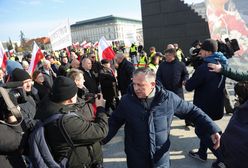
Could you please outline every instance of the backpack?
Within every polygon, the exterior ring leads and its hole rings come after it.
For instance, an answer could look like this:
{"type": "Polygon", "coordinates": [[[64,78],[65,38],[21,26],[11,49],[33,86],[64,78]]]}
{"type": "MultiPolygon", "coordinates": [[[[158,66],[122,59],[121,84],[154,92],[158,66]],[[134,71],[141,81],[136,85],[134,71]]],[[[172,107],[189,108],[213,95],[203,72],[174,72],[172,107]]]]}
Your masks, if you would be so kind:
{"type": "Polygon", "coordinates": [[[72,141],[68,135],[62,124],[63,117],[66,115],[75,116],[77,116],[77,114],[73,113],[64,114],[58,113],[51,116],[45,120],[43,122],[39,120],[36,124],[34,128],[29,137],[29,158],[33,167],[36,168],[66,168],[68,158],[64,158],[60,163],[57,163],[54,159],[46,142],[46,140],[44,132],[44,126],[49,123],[59,120],[59,129],[61,132],[66,141],[70,146],[74,152],[76,152],[72,141]]]}

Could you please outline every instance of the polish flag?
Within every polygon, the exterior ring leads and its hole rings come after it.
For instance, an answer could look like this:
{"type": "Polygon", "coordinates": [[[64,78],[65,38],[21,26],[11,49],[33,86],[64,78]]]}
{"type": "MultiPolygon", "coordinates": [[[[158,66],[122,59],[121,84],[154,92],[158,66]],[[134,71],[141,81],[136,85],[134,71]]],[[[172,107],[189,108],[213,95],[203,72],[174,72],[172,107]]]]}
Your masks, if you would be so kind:
{"type": "Polygon", "coordinates": [[[90,48],[92,44],[90,43],[92,42],[89,42],[82,47],[84,48],[90,48]]]}
{"type": "Polygon", "coordinates": [[[98,47],[98,43],[99,44],[97,40],[93,45],[94,48],[98,47]]]}
{"type": "Polygon", "coordinates": [[[39,61],[44,58],[44,56],[42,52],[41,51],[41,50],[35,42],[34,41],[33,47],[32,56],[30,64],[28,71],[31,75],[34,71],[39,61]]]}
{"type": "Polygon", "coordinates": [[[87,43],[85,39],[80,45],[81,47],[85,47],[83,46],[87,43]]]}
{"type": "Polygon", "coordinates": [[[103,35],[99,41],[98,47],[99,57],[100,60],[104,59],[111,60],[115,57],[115,53],[104,37],[103,35]]]}
{"type": "Polygon", "coordinates": [[[2,43],[0,41],[0,66],[5,72],[6,66],[6,64],[8,59],[7,54],[4,50],[2,43]]]}
{"type": "Polygon", "coordinates": [[[73,48],[78,48],[79,46],[79,42],[74,43],[72,44],[73,48]]]}

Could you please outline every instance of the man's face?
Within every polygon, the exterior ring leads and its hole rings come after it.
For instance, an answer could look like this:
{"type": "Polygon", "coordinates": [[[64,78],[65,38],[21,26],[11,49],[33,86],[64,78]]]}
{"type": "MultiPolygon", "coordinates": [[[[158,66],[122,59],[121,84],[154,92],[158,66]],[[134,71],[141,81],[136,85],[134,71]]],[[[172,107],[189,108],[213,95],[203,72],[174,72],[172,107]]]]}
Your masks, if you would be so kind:
{"type": "Polygon", "coordinates": [[[78,88],[82,89],[84,86],[85,79],[84,78],[83,74],[80,73],[78,76],[77,78],[76,76],[75,82],[78,88]]]}
{"type": "Polygon", "coordinates": [[[93,54],[91,54],[90,57],[89,57],[92,62],[95,62],[96,60],[96,56],[93,54]]]}
{"type": "Polygon", "coordinates": [[[28,80],[24,80],[23,83],[23,87],[24,91],[29,92],[31,91],[32,85],[32,79],[26,79],[28,80]]]}
{"type": "Polygon", "coordinates": [[[199,53],[199,56],[203,58],[207,57],[213,54],[212,53],[212,52],[201,49],[199,53]]]}
{"type": "Polygon", "coordinates": [[[68,62],[68,58],[67,57],[63,57],[62,60],[63,63],[67,64],[68,62]]]}
{"type": "Polygon", "coordinates": [[[165,53],[166,61],[167,62],[171,62],[176,59],[175,58],[176,56],[174,54],[170,53],[165,53]]]}
{"type": "Polygon", "coordinates": [[[86,59],[83,65],[83,68],[86,70],[91,70],[92,66],[92,63],[90,59],[86,59]]]}
{"type": "Polygon", "coordinates": [[[150,82],[146,81],[145,76],[145,74],[141,74],[143,73],[139,74],[138,74],[134,76],[132,82],[133,80],[133,85],[134,91],[137,97],[141,99],[144,98],[145,98],[151,93],[155,86],[155,78],[154,81],[150,82]]]}

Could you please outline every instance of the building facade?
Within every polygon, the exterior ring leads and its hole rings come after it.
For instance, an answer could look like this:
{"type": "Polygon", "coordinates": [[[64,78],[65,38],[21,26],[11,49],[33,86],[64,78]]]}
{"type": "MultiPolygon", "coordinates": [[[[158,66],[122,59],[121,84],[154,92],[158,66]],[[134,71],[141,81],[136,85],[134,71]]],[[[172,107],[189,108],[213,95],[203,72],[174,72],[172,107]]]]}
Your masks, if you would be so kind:
{"type": "Polygon", "coordinates": [[[103,36],[108,40],[114,41],[115,40],[124,40],[122,41],[128,40],[131,42],[135,42],[139,39],[143,39],[142,22],[139,20],[117,17],[116,17],[112,15],[103,17],[76,22],[76,23],[71,25],[71,29],[72,41],[75,42],[81,42],[85,40],[88,41],[94,42],[99,41],[99,39],[103,36]]]}

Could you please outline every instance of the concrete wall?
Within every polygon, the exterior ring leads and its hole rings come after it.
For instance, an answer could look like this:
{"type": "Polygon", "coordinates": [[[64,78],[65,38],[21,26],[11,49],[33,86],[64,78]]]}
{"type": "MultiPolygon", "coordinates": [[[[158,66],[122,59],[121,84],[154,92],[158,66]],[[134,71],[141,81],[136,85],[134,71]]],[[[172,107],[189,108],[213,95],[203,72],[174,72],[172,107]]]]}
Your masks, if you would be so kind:
{"type": "Polygon", "coordinates": [[[157,50],[163,52],[168,43],[178,43],[180,47],[187,54],[191,44],[194,40],[198,39],[203,41],[205,39],[210,37],[208,26],[208,23],[192,9],[186,4],[180,0],[141,0],[142,18],[143,23],[143,27],[144,45],[147,52],[150,46],[156,46],[157,50]]]}

